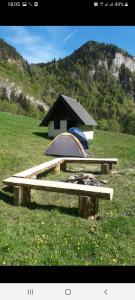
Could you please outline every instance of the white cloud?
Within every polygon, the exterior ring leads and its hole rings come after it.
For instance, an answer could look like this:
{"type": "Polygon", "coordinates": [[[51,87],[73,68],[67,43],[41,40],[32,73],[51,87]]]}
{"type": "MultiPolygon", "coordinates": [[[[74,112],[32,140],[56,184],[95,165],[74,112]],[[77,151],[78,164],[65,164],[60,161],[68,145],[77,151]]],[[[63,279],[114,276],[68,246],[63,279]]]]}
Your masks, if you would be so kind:
{"type": "Polygon", "coordinates": [[[41,40],[40,37],[29,34],[27,30],[22,26],[10,26],[9,29],[10,27],[10,32],[12,35],[13,42],[17,45],[21,45],[22,44],[26,45],[29,44],[31,46],[35,44],[35,43],[40,41],[41,40]]]}
{"type": "Polygon", "coordinates": [[[16,47],[18,52],[30,63],[46,62],[51,60],[55,57],[57,59],[66,55],[66,53],[52,42],[49,42],[45,41],[45,38],[30,33],[27,29],[22,26],[11,26],[9,27],[8,36],[8,40],[12,45],[16,47]]]}
{"type": "Polygon", "coordinates": [[[63,43],[64,43],[72,37],[77,31],[78,30],[75,30],[73,31],[69,34],[67,35],[63,41],[63,43]]]}

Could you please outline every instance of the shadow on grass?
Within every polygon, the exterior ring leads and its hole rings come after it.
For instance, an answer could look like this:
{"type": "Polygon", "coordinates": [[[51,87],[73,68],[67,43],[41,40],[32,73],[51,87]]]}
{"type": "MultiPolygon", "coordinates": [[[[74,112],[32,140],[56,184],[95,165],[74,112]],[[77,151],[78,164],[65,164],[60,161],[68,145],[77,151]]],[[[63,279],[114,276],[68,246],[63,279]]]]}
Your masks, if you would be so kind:
{"type": "Polygon", "coordinates": [[[53,140],[52,139],[48,137],[48,133],[44,132],[33,132],[33,134],[48,140],[49,141],[53,140]]]}
{"type": "Polygon", "coordinates": [[[41,204],[34,202],[32,202],[29,206],[28,208],[31,210],[37,210],[35,209],[42,210],[48,210],[46,211],[58,210],[61,214],[65,214],[73,216],[78,217],[78,208],[70,208],[61,206],[51,205],[47,205],[41,204]]]}
{"type": "MultiPolygon", "coordinates": [[[[7,192],[9,192],[9,190],[5,192],[5,189],[4,189],[0,191],[0,199],[4,201],[6,204],[13,205],[14,204],[14,200],[12,194],[11,196],[6,193],[7,192]]],[[[11,189],[10,187],[10,191],[11,193],[11,189]]]]}
{"type": "Polygon", "coordinates": [[[91,173],[95,175],[102,175],[102,172],[100,171],[87,170],[83,169],[85,170],[81,169],[83,170],[71,170],[67,169],[67,170],[63,172],[68,173],[72,173],[70,174],[77,173],[91,173]]]}
{"type": "MultiPolygon", "coordinates": [[[[28,205],[28,209],[33,210],[43,210],[50,211],[55,210],[57,209],[61,214],[65,214],[78,217],[78,209],[76,208],[69,208],[60,206],[52,205],[46,205],[34,202],[31,202],[29,206],[28,205]]],[[[8,192],[13,193],[13,187],[4,187],[0,192],[0,199],[6,203],[6,204],[10,205],[14,205],[14,202],[13,195],[10,195],[6,193],[8,192]]]]}
{"type": "Polygon", "coordinates": [[[10,193],[13,193],[13,186],[7,186],[3,188],[2,187],[2,191],[10,193]]]}

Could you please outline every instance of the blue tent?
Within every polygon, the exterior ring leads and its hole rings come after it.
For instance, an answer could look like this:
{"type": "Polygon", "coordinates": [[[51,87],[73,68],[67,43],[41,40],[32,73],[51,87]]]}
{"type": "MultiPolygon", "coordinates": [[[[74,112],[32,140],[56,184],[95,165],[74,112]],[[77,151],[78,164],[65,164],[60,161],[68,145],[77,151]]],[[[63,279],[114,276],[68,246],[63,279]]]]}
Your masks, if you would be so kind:
{"type": "Polygon", "coordinates": [[[84,149],[89,149],[88,142],[86,137],[82,131],[78,128],[74,127],[71,128],[67,131],[72,134],[79,140],[82,145],[84,149]]]}

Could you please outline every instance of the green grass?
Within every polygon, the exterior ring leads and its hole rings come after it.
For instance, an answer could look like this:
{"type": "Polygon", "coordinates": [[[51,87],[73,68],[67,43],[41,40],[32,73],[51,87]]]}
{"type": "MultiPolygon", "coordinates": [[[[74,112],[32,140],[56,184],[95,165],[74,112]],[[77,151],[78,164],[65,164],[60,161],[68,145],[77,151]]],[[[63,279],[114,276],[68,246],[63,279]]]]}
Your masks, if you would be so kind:
{"type": "MultiPolygon", "coordinates": [[[[54,193],[36,191],[32,191],[32,202],[29,208],[19,207],[13,206],[13,191],[2,184],[2,180],[14,174],[15,173],[51,159],[42,155],[49,142],[44,128],[39,127],[39,121],[35,119],[22,116],[17,116],[5,113],[0,113],[0,220],[0,265],[48,265],[46,266],[58,265],[134,265],[135,259],[135,236],[134,232],[135,224],[135,142],[135,136],[120,134],[111,132],[95,131],[94,139],[91,143],[90,148],[94,156],[101,157],[117,157],[119,160],[119,166],[113,168],[118,173],[113,173],[112,176],[104,175],[98,175],[96,177],[108,180],[107,186],[114,188],[114,196],[112,202],[101,200],[99,204],[99,212],[101,219],[97,221],[83,219],[78,216],[78,197],[54,193]]],[[[98,170],[101,167],[76,165],[69,165],[67,172],[62,172],[60,176],[55,177],[51,174],[47,174],[47,179],[63,179],[76,172],[83,171],[90,172],[98,170]]]]}

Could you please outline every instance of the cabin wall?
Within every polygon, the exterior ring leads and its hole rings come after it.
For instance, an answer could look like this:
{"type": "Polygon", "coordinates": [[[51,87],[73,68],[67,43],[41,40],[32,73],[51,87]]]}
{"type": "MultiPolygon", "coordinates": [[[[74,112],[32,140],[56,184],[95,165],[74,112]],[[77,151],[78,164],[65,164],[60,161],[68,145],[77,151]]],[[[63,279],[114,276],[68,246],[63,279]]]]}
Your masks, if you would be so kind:
{"type": "MultiPolygon", "coordinates": [[[[64,132],[67,132],[67,120],[60,120],[60,129],[54,129],[54,121],[50,121],[48,125],[48,137],[53,138],[60,134],[64,132]]],[[[85,135],[87,139],[88,140],[92,140],[94,136],[93,126],[89,127],[89,129],[84,127],[85,128],[81,128],[85,135]]],[[[82,126],[78,126],[79,128],[82,126]]]]}
{"type": "Polygon", "coordinates": [[[83,131],[84,134],[87,140],[92,140],[94,136],[94,131],[83,131]]]}
{"type": "Polygon", "coordinates": [[[83,132],[87,139],[88,140],[92,140],[94,137],[94,126],[92,125],[81,125],[80,128],[83,132]]]}
{"type": "Polygon", "coordinates": [[[48,125],[48,137],[55,137],[60,134],[67,131],[67,120],[60,120],[60,129],[54,129],[54,121],[50,121],[48,125]]]}

